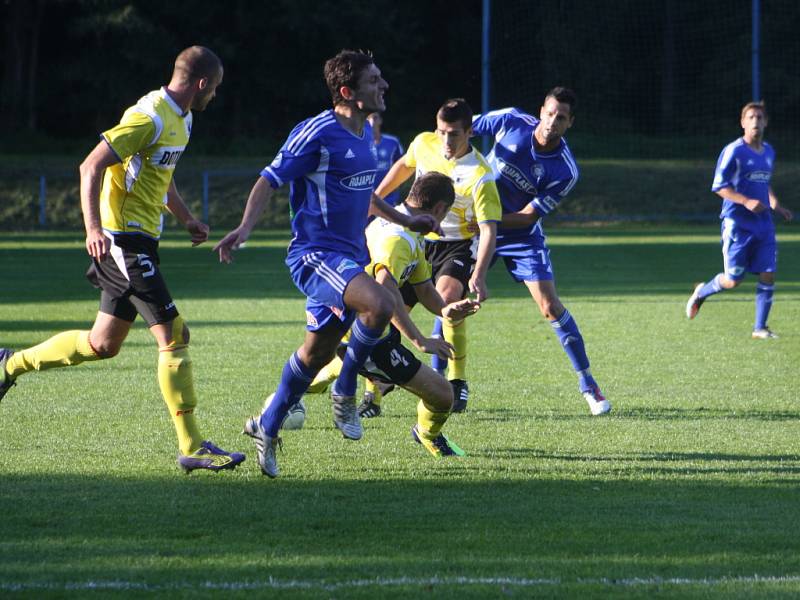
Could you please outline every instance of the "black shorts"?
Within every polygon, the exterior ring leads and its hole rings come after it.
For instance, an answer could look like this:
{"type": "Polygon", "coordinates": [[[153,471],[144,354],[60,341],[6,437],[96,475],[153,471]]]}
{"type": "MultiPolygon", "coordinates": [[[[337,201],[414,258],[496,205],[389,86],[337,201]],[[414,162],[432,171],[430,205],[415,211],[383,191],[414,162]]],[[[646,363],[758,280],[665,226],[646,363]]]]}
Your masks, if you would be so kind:
{"type": "MultiPolygon", "coordinates": [[[[474,268],[478,237],[469,240],[457,241],[425,241],[425,255],[432,268],[432,276],[434,284],[443,274],[457,279],[462,285],[463,291],[462,298],[466,297],[469,289],[468,283],[474,268]]],[[[418,300],[412,285],[407,282],[401,287],[401,294],[407,306],[415,306],[418,300]]]]}
{"type": "Polygon", "coordinates": [[[137,234],[112,236],[112,243],[109,255],[102,261],[93,260],[86,274],[87,280],[101,290],[100,311],[132,323],[139,313],[149,326],[172,321],[178,316],[178,312],[158,267],[159,262],[157,241],[137,234]]]}
{"type": "MultiPolygon", "coordinates": [[[[390,333],[377,344],[373,349],[359,374],[373,380],[401,385],[405,384],[415,376],[421,367],[421,362],[411,351],[402,345],[400,332],[394,327],[390,325],[390,333]]],[[[342,345],[339,350],[339,354],[342,359],[347,346],[342,345]]]]}

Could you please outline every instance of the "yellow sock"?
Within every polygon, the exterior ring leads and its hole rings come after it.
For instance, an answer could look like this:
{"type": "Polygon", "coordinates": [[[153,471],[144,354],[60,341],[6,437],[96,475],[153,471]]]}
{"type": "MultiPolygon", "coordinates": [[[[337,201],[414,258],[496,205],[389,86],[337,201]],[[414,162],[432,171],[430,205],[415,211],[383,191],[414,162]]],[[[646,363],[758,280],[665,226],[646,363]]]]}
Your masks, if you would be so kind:
{"type": "Polygon", "coordinates": [[[418,419],[417,421],[419,434],[424,438],[433,441],[439,434],[444,424],[447,420],[449,416],[449,411],[445,412],[438,412],[432,411],[425,406],[424,402],[420,400],[417,406],[417,411],[418,419]]]}
{"type": "Polygon", "coordinates": [[[380,405],[382,400],[382,394],[380,390],[376,384],[371,381],[372,380],[367,379],[365,385],[365,392],[372,393],[373,397],[372,402],[376,405],[380,405]]]}
{"type": "Polygon", "coordinates": [[[467,345],[466,324],[465,320],[454,322],[448,319],[443,319],[443,338],[452,345],[454,349],[454,358],[449,360],[448,377],[449,380],[459,379],[466,380],[467,345]]]}
{"type": "Polygon", "coordinates": [[[100,358],[92,348],[89,342],[89,331],[81,330],[71,330],[60,333],[33,347],[20,351],[15,352],[6,362],[6,373],[13,379],[23,374],[34,370],[39,371],[66,366],[76,365],[83,362],[100,360],[100,358]]]}
{"type": "Polygon", "coordinates": [[[341,370],[342,365],[342,361],[337,355],[330,363],[321,369],[309,387],[306,393],[319,394],[326,392],[329,386],[338,376],[341,370]]]}
{"type": "Polygon", "coordinates": [[[203,440],[199,432],[193,412],[197,404],[193,383],[192,362],[186,347],[176,347],[172,344],[159,350],[158,379],[163,398],[170,412],[177,434],[180,451],[185,455],[190,454],[199,448],[203,440]]]}

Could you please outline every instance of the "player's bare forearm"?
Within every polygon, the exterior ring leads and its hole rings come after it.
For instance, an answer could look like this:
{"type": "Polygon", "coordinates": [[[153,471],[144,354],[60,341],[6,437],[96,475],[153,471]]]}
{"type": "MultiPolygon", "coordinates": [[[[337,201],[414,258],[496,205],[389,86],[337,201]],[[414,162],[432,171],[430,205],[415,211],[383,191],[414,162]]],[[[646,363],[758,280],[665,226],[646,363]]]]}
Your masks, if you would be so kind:
{"type": "Polygon", "coordinates": [[[757,199],[750,198],[736,191],[731,187],[724,187],[715,192],[722,198],[743,206],[752,212],[756,214],[766,210],[766,206],[757,199]]]}
{"type": "Polygon", "coordinates": [[[431,232],[441,234],[441,229],[438,222],[430,214],[408,215],[397,210],[374,193],[372,193],[369,214],[377,216],[398,224],[412,231],[425,234],[431,232]]]}
{"type": "Polygon", "coordinates": [[[379,184],[375,190],[375,192],[380,198],[384,198],[396,189],[414,173],[414,169],[405,165],[405,157],[402,157],[395,162],[379,184]]]}
{"type": "Polygon", "coordinates": [[[540,216],[533,206],[530,204],[520,211],[512,213],[506,213],[502,215],[501,226],[505,228],[526,228],[531,227],[539,220],[540,216]]]}
{"type": "Polygon", "coordinates": [[[378,270],[375,278],[377,282],[390,292],[394,301],[394,309],[391,321],[394,326],[399,330],[402,335],[411,341],[417,346],[424,338],[424,337],[411,319],[404,302],[403,298],[395,281],[386,268],[378,270]]]}
{"type": "Polygon", "coordinates": [[[233,251],[238,249],[249,237],[272,194],[273,190],[268,180],[261,175],[254,185],[249,195],[240,225],[224,236],[222,240],[213,247],[211,251],[218,252],[220,262],[229,263],[233,260],[233,251]]]}
{"type": "Polygon", "coordinates": [[[120,161],[105,141],[101,140],[83,161],[80,166],[80,192],[81,206],[86,234],[86,248],[90,256],[99,260],[106,256],[110,248],[110,241],[105,236],[102,230],[99,205],[101,182],[105,169],[120,161]]]}
{"type": "Polygon", "coordinates": [[[475,267],[469,282],[469,291],[473,293],[477,294],[479,303],[489,298],[488,289],[486,285],[486,277],[496,246],[496,237],[497,225],[493,222],[479,222],[480,234],[475,267]]]}
{"type": "Polygon", "coordinates": [[[769,195],[770,205],[773,211],[787,221],[792,220],[794,215],[790,209],[783,207],[774,193],[771,187],[769,187],[769,195]]]}
{"type": "Polygon", "coordinates": [[[442,316],[442,311],[445,305],[445,303],[433,284],[431,280],[425,282],[414,286],[414,290],[420,303],[430,312],[437,316],[442,316]]]}
{"type": "Polygon", "coordinates": [[[178,191],[173,179],[168,187],[166,207],[185,228],[190,235],[192,245],[196,246],[208,240],[209,226],[195,218],[178,191]]]}

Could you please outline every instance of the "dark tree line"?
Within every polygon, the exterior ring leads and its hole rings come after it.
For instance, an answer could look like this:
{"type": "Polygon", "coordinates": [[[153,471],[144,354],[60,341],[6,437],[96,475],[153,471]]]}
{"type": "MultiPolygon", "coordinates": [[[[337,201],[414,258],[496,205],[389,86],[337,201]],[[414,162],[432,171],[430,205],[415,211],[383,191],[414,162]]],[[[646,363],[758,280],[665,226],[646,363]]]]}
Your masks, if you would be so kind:
{"type": "MultiPolygon", "coordinates": [[[[144,0],[0,0],[3,52],[0,97],[0,130],[3,150],[38,150],[46,140],[88,139],[115,122],[123,108],[168,79],[172,60],[179,50],[196,42],[214,48],[226,65],[225,80],[213,109],[203,118],[204,142],[217,152],[246,152],[254,144],[279,142],[293,123],[329,105],[322,77],[322,62],[342,47],[371,49],[390,84],[386,127],[404,134],[432,125],[433,112],[446,97],[461,96],[480,109],[480,66],[481,0],[446,2],[439,0],[225,0],[166,1],[144,0]]],[[[729,125],[740,105],[750,97],[750,0],[492,0],[492,105],[516,105],[536,111],[545,90],[559,83],[575,88],[581,100],[581,118],[591,122],[592,131],[655,136],[714,133],[729,125]]],[[[782,129],[797,132],[800,106],[800,35],[800,4],[792,0],[763,0],[762,92],[782,129]]]]}

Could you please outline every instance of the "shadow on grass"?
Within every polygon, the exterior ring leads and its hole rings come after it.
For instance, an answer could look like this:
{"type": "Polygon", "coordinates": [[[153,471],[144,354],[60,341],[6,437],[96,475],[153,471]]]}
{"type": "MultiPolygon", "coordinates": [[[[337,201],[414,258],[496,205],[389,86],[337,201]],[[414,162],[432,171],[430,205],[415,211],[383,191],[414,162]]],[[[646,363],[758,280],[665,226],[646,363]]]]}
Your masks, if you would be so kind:
{"type": "MultiPolygon", "coordinates": [[[[598,243],[554,246],[551,254],[560,293],[563,297],[600,299],[604,296],[659,296],[667,294],[689,295],[693,282],[708,279],[719,271],[722,262],[718,244],[646,242],[634,243],[616,243],[613,238],[621,233],[599,229],[585,234],[598,243]]],[[[161,249],[162,270],[175,299],[180,304],[182,299],[303,299],[292,283],[284,263],[286,252],[283,246],[256,246],[240,251],[233,265],[221,265],[213,254],[188,247],[168,246],[161,249]]],[[[97,292],[83,279],[88,262],[83,247],[61,248],[0,249],[0,262],[3,266],[3,285],[0,291],[0,303],[97,299],[97,292]]],[[[494,298],[527,297],[527,291],[506,274],[504,265],[498,263],[490,272],[489,285],[494,298]]],[[[800,242],[790,241],[780,243],[782,281],[800,280],[800,242]]],[[[684,235],[708,235],[706,229],[687,227],[684,235]]],[[[658,229],[649,234],[646,228],[638,232],[642,237],[663,235],[664,231],[658,229]]],[[[274,238],[261,236],[268,241],[274,238]]]]}
{"type": "MultiPolygon", "coordinates": [[[[402,577],[554,577],[572,579],[584,577],[720,577],[751,573],[780,575],[800,571],[800,508],[797,485],[757,487],[694,481],[580,481],[561,480],[491,481],[446,481],[433,478],[375,481],[301,480],[287,477],[273,481],[252,474],[255,465],[246,463],[247,474],[194,474],[190,477],[128,478],[69,475],[4,475],[0,495],[3,533],[0,548],[0,580],[6,584],[18,582],[115,580],[158,584],[166,581],[233,582],[276,580],[331,581],[402,577]]],[[[679,460],[758,461],[764,457],[688,454],[679,460]]],[[[623,461],[670,461],[672,455],[646,454],[617,457],[623,461]]],[[[52,460],[81,460],[78,452],[52,460]]],[[[569,460],[572,456],[541,456],[545,459],[569,460]]],[[[797,457],[769,457],[770,462],[797,457]]]]}

